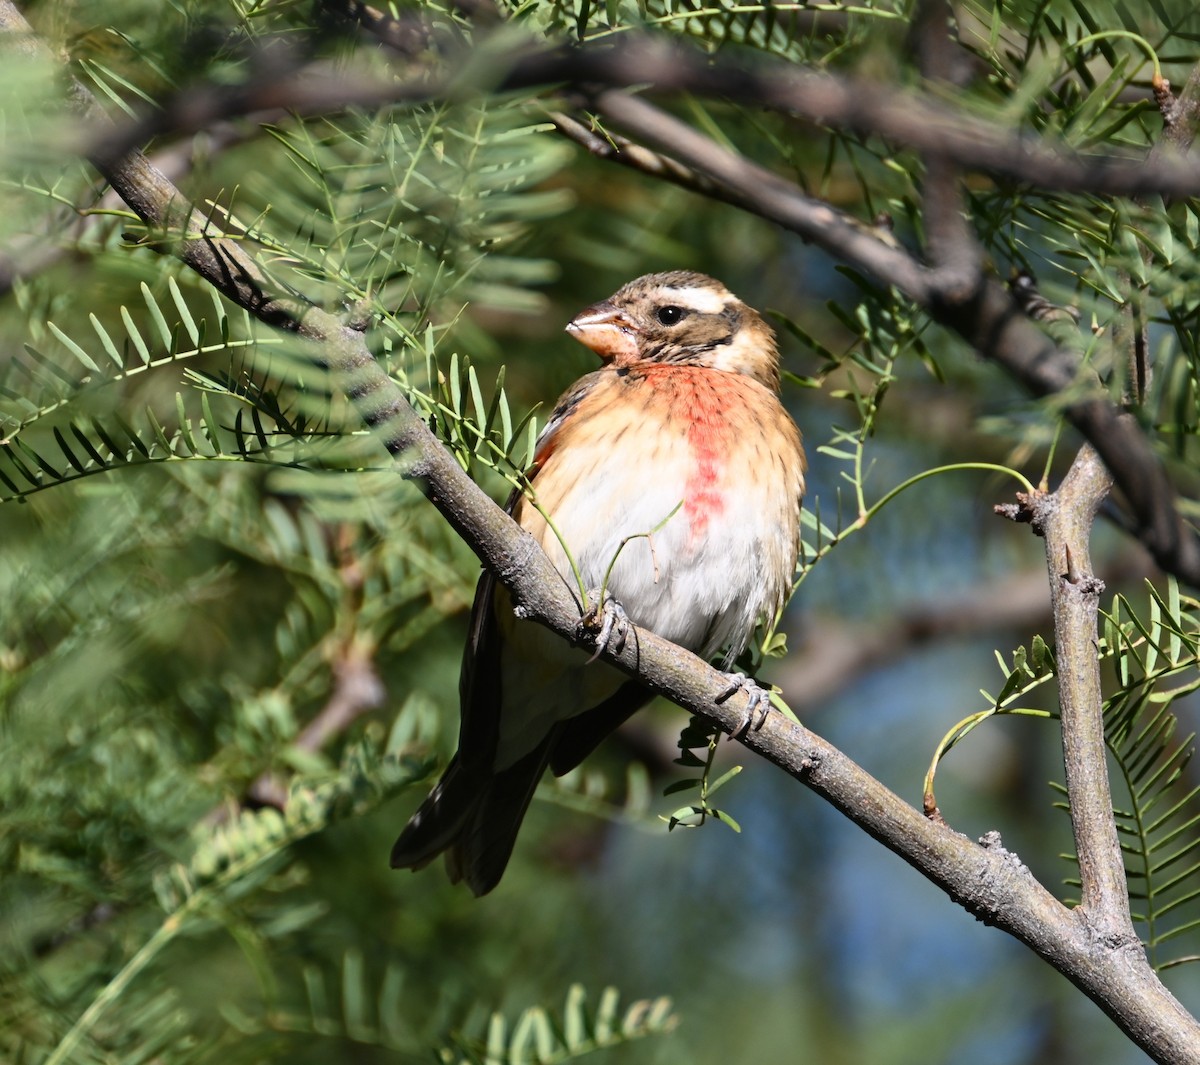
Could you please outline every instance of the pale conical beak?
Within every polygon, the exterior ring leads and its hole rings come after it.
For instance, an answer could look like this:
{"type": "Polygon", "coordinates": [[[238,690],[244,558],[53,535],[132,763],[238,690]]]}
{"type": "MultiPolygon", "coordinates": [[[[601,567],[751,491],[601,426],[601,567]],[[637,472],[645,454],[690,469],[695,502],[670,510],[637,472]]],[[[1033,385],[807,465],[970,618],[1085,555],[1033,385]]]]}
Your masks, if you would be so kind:
{"type": "Polygon", "coordinates": [[[638,332],[632,321],[613,302],[605,301],[591,306],[579,313],[566,327],[566,331],[594,352],[605,362],[625,362],[636,360],[639,354],[638,332]]]}

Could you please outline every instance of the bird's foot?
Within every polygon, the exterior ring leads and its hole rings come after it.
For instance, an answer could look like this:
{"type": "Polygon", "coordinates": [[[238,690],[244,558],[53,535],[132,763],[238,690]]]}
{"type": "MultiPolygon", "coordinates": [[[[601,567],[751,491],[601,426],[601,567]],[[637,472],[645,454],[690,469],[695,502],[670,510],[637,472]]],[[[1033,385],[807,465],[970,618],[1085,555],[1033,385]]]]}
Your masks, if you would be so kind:
{"type": "Polygon", "coordinates": [[[580,629],[594,636],[596,648],[586,664],[591,664],[607,649],[618,653],[623,650],[630,627],[629,618],[621,604],[609,595],[603,594],[600,589],[592,589],[587,594],[587,600],[594,605],[583,615],[580,629]]]}
{"type": "Polygon", "coordinates": [[[757,731],[761,729],[772,709],[770,700],[771,689],[761,685],[755,680],[740,672],[724,674],[730,685],[713,700],[720,706],[740,691],[747,695],[747,703],[737,726],[730,735],[735,738],[746,734],[749,730],[757,731]]]}

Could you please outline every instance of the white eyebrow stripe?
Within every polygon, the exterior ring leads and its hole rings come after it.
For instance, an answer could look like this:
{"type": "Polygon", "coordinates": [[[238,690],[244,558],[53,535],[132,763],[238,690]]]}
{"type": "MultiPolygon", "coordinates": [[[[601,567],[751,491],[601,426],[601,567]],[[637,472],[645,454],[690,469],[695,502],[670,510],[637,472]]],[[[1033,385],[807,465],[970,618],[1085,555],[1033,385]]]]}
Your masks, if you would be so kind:
{"type": "Polygon", "coordinates": [[[663,296],[681,306],[701,313],[718,314],[727,306],[729,294],[711,289],[694,287],[680,288],[665,287],[660,290],[663,296]]]}

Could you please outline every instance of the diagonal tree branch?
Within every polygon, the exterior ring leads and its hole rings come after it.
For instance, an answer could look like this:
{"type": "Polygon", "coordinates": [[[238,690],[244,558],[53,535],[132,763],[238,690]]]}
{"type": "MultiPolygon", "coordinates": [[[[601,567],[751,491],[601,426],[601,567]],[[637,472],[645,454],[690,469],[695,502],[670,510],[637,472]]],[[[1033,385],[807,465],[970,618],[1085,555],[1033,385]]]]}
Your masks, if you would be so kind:
{"type": "MultiPolygon", "coordinates": [[[[726,55],[711,56],[693,47],[646,34],[625,34],[615,42],[576,46],[554,45],[508,33],[480,37],[468,51],[445,46],[445,62],[437,68],[419,62],[410,76],[399,80],[339,69],[324,61],[313,61],[282,43],[258,53],[255,71],[244,83],[231,85],[191,85],[136,122],[124,124],[94,139],[90,154],[120,156],[164,132],[191,132],[223,118],[281,106],[304,116],[351,106],[378,107],[387,104],[469,96],[483,83],[500,91],[557,85],[630,89],[651,84],[656,92],[687,93],[779,112],[811,124],[877,136],[925,154],[939,155],[965,169],[1049,189],[1126,197],[1156,194],[1178,199],[1200,194],[1200,172],[1184,157],[1163,158],[1156,167],[1144,167],[1144,157],[1081,153],[1062,140],[1010,131],[1003,122],[968,112],[937,93],[897,88],[760,58],[754,65],[741,65],[726,55]]],[[[372,31],[385,36],[387,31],[376,22],[372,31]]],[[[399,52],[411,61],[411,48],[399,52]]]]}

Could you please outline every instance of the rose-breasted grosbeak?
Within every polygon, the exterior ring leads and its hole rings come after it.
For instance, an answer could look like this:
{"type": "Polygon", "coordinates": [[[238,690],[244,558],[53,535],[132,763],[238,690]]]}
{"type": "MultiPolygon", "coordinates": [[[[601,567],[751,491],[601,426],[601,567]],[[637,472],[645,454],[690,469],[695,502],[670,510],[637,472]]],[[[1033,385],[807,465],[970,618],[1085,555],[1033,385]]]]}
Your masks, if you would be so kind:
{"type": "MultiPolygon", "coordinates": [[[[796,564],[805,463],[799,431],[779,400],[779,362],[774,333],[761,317],[718,282],[697,272],[678,271],[643,276],[573,318],[566,330],[601,357],[604,367],[583,377],[561,397],[539,439],[530,476],[532,490],[510,501],[511,515],[532,534],[573,588],[569,549],[586,589],[606,588],[632,621],[707,658],[726,647],[725,669],[745,647],[760,617],[772,617],[785,601],[796,564]]],[[[532,794],[547,765],[558,776],[575,767],[613,730],[652,697],[645,688],[539,626],[515,621],[508,595],[489,572],[478,581],[460,682],[461,718],[459,749],[439,783],[407,824],[392,852],[391,866],[420,868],[444,850],[452,881],[464,880],[478,896],[495,888],[505,868],[532,794]]]]}

